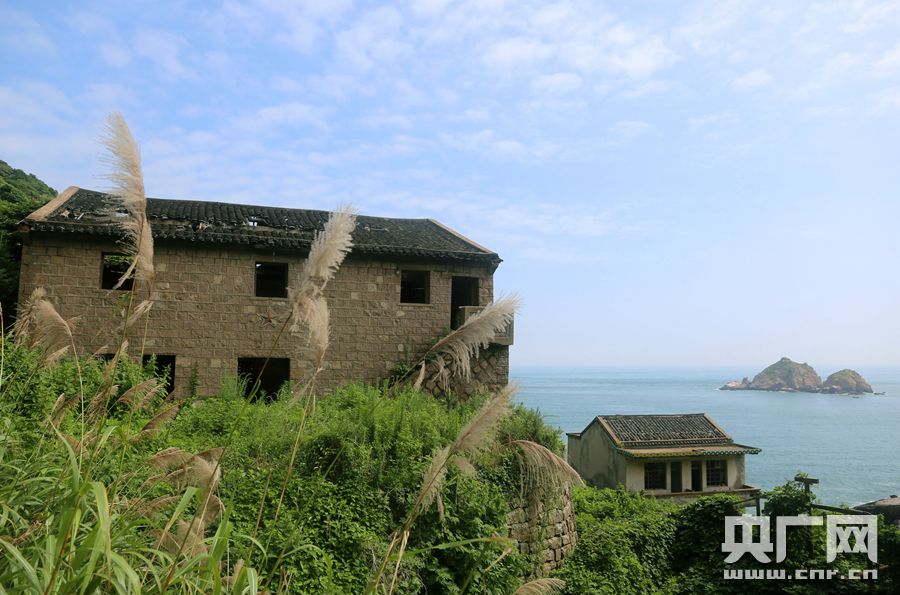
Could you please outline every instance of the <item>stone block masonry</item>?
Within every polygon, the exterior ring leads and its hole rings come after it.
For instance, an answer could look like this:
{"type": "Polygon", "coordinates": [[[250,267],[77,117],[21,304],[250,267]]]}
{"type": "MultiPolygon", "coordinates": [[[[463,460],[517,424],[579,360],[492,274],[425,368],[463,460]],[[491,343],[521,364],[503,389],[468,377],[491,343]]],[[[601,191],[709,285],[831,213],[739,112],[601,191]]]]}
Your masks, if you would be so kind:
{"type": "Polygon", "coordinates": [[[560,567],[577,542],[577,533],[574,508],[568,486],[562,493],[547,498],[546,502],[541,501],[533,502],[522,501],[513,507],[508,516],[508,522],[511,538],[517,542],[520,552],[532,561],[534,576],[541,577],[547,576],[554,570],[560,567]]]}
{"type": "Polygon", "coordinates": [[[491,345],[486,348],[481,349],[477,358],[473,360],[471,373],[468,379],[457,373],[454,365],[449,366],[452,377],[446,387],[435,376],[436,368],[432,365],[426,369],[426,381],[422,384],[425,390],[437,396],[444,396],[451,391],[457,396],[466,399],[477,393],[485,393],[494,392],[504,387],[508,382],[509,354],[509,347],[502,345],[491,345]]]}
{"type": "MultiPolygon", "coordinates": [[[[218,393],[223,376],[237,374],[237,358],[263,357],[290,358],[290,379],[301,383],[311,374],[311,358],[305,335],[283,334],[271,350],[290,308],[288,298],[255,297],[255,262],[287,262],[289,288],[296,287],[305,255],[233,245],[220,246],[158,240],[155,253],[156,278],[148,324],[136,324],[129,332],[130,352],[176,356],[175,391],[185,395],[194,375],[199,396],[218,393]]],[[[320,393],[350,382],[377,382],[387,377],[399,362],[413,362],[450,328],[451,280],[455,275],[479,278],[479,303],[486,304],[493,300],[492,265],[479,263],[408,262],[357,258],[351,253],[326,290],[331,322],[331,340],[325,367],[317,382],[320,393]],[[400,303],[401,270],[429,271],[428,304],[400,303]]],[[[81,354],[111,352],[119,340],[116,331],[127,292],[101,289],[102,254],[121,251],[113,241],[95,237],[31,232],[23,249],[20,302],[36,287],[44,286],[63,318],[80,317],[75,328],[76,343],[81,354]]],[[[508,347],[489,348],[476,364],[475,381],[494,388],[508,382],[508,347]]],[[[147,288],[139,285],[137,300],[148,298],[147,288]]]]}

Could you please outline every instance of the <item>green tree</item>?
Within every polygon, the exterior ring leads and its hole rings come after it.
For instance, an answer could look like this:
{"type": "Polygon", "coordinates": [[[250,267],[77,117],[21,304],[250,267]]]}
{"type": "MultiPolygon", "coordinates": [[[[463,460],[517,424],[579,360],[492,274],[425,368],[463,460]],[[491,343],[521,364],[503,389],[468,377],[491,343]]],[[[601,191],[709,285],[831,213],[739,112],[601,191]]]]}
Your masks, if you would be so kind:
{"type": "Polygon", "coordinates": [[[55,191],[35,176],[11,167],[0,159],[0,301],[5,321],[8,325],[15,313],[18,291],[22,246],[22,236],[19,230],[19,222],[32,212],[44,204],[56,195],[55,191]]]}

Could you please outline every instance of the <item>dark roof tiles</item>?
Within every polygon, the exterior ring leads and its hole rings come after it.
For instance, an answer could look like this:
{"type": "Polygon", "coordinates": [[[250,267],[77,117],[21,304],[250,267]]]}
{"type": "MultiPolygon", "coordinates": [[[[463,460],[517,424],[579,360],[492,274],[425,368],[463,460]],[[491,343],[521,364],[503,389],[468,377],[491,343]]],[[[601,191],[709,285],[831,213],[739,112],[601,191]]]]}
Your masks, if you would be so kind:
{"type": "MultiPolygon", "coordinates": [[[[329,215],[327,211],[200,201],[149,198],[146,204],[154,238],[209,243],[275,247],[289,249],[308,250],[316,231],[321,230],[329,215]]],[[[496,264],[501,261],[496,253],[489,251],[429,219],[405,219],[359,216],[354,234],[354,252],[360,254],[423,258],[429,259],[473,261],[496,264]]],[[[24,222],[34,231],[79,233],[93,235],[120,236],[121,205],[116,198],[104,193],[76,188],[73,194],[44,217],[27,217],[24,222]]]]}
{"type": "Polygon", "coordinates": [[[597,420],[606,428],[611,437],[618,446],[629,448],[673,447],[694,446],[725,445],[733,443],[731,437],[712,421],[706,414],[694,414],[648,415],[620,415],[598,416],[597,420]]]}

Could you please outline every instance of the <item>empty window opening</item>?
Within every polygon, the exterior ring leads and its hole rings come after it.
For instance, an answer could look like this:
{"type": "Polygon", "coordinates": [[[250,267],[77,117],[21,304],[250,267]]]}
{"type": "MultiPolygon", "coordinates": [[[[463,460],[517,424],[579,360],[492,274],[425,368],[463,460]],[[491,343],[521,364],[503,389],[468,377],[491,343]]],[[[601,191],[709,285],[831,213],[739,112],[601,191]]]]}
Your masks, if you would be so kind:
{"type": "Polygon", "coordinates": [[[263,399],[273,400],[284,383],[289,381],[290,375],[290,360],[286,358],[270,358],[267,362],[266,358],[238,358],[238,376],[246,383],[245,397],[249,397],[252,393],[255,383],[259,380],[259,387],[253,400],[263,399]]]}
{"type": "MultiPolygon", "coordinates": [[[[102,266],[101,289],[113,289],[131,265],[132,259],[124,254],[108,253],[102,253],[102,266]]],[[[133,286],[133,278],[128,277],[117,289],[121,290],[130,291],[133,286]]]]}
{"type": "Polygon", "coordinates": [[[644,463],[644,489],[650,490],[665,489],[666,487],[666,464],[661,462],[656,463],[644,463]]]}
{"type": "Polygon", "coordinates": [[[462,308],[468,306],[479,306],[479,279],[475,277],[452,277],[451,284],[451,329],[456,329],[464,323],[464,313],[462,308]]]}
{"type": "Polygon", "coordinates": [[[727,485],[727,462],[724,460],[712,460],[706,462],[706,483],[710,486],[722,486],[727,485]]]}
{"type": "Polygon", "coordinates": [[[403,270],[401,273],[401,294],[400,299],[401,303],[427,304],[430,303],[430,278],[429,271],[413,270],[403,270]]]}
{"type": "Polygon", "coordinates": [[[255,266],[256,289],[254,294],[258,297],[266,297],[287,298],[287,287],[288,267],[287,263],[257,262],[255,266]]]}
{"type": "Polygon", "coordinates": [[[701,462],[697,461],[691,461],[691,491],[699,492],[703,490],[702,479],[702,473],[701,462]]]}
{"type": "Polygon", "coordinates": [[[166,384],[166,393],[169,394],[173,392],[175,388],[175,366],[176,356],[172,355],[167,355],[153,354],[153,355],[143,355],[143,363],[145,367],[152,362],[155,375],[159,378],[165,378],[166,384]]]}

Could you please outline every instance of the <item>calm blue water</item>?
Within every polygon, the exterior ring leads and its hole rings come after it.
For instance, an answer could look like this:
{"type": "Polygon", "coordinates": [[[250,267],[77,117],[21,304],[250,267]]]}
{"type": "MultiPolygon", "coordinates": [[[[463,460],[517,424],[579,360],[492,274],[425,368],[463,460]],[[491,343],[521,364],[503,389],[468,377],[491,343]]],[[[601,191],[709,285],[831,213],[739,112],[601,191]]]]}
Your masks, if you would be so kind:
{"type": "Polygon", "coordinates": [[[512,367],[511,379],[519,385],[518,399],[526,405],[539,409],[549,423],[557,426],[564,432],[581,431],[596,414],[707,413],[740,443],[760,447],[763,453],[746,457],[747,482],[767,489],[783,483],[801,470],[821,480],[816,493],[824,503],[852,505],[900,493],[900,369],[875,368],[858,370],[882,396],[859,397],[747,391],[733,392],[715,390],[727,381],[756,373],[747,369],[552,368],[512,367]]]}

